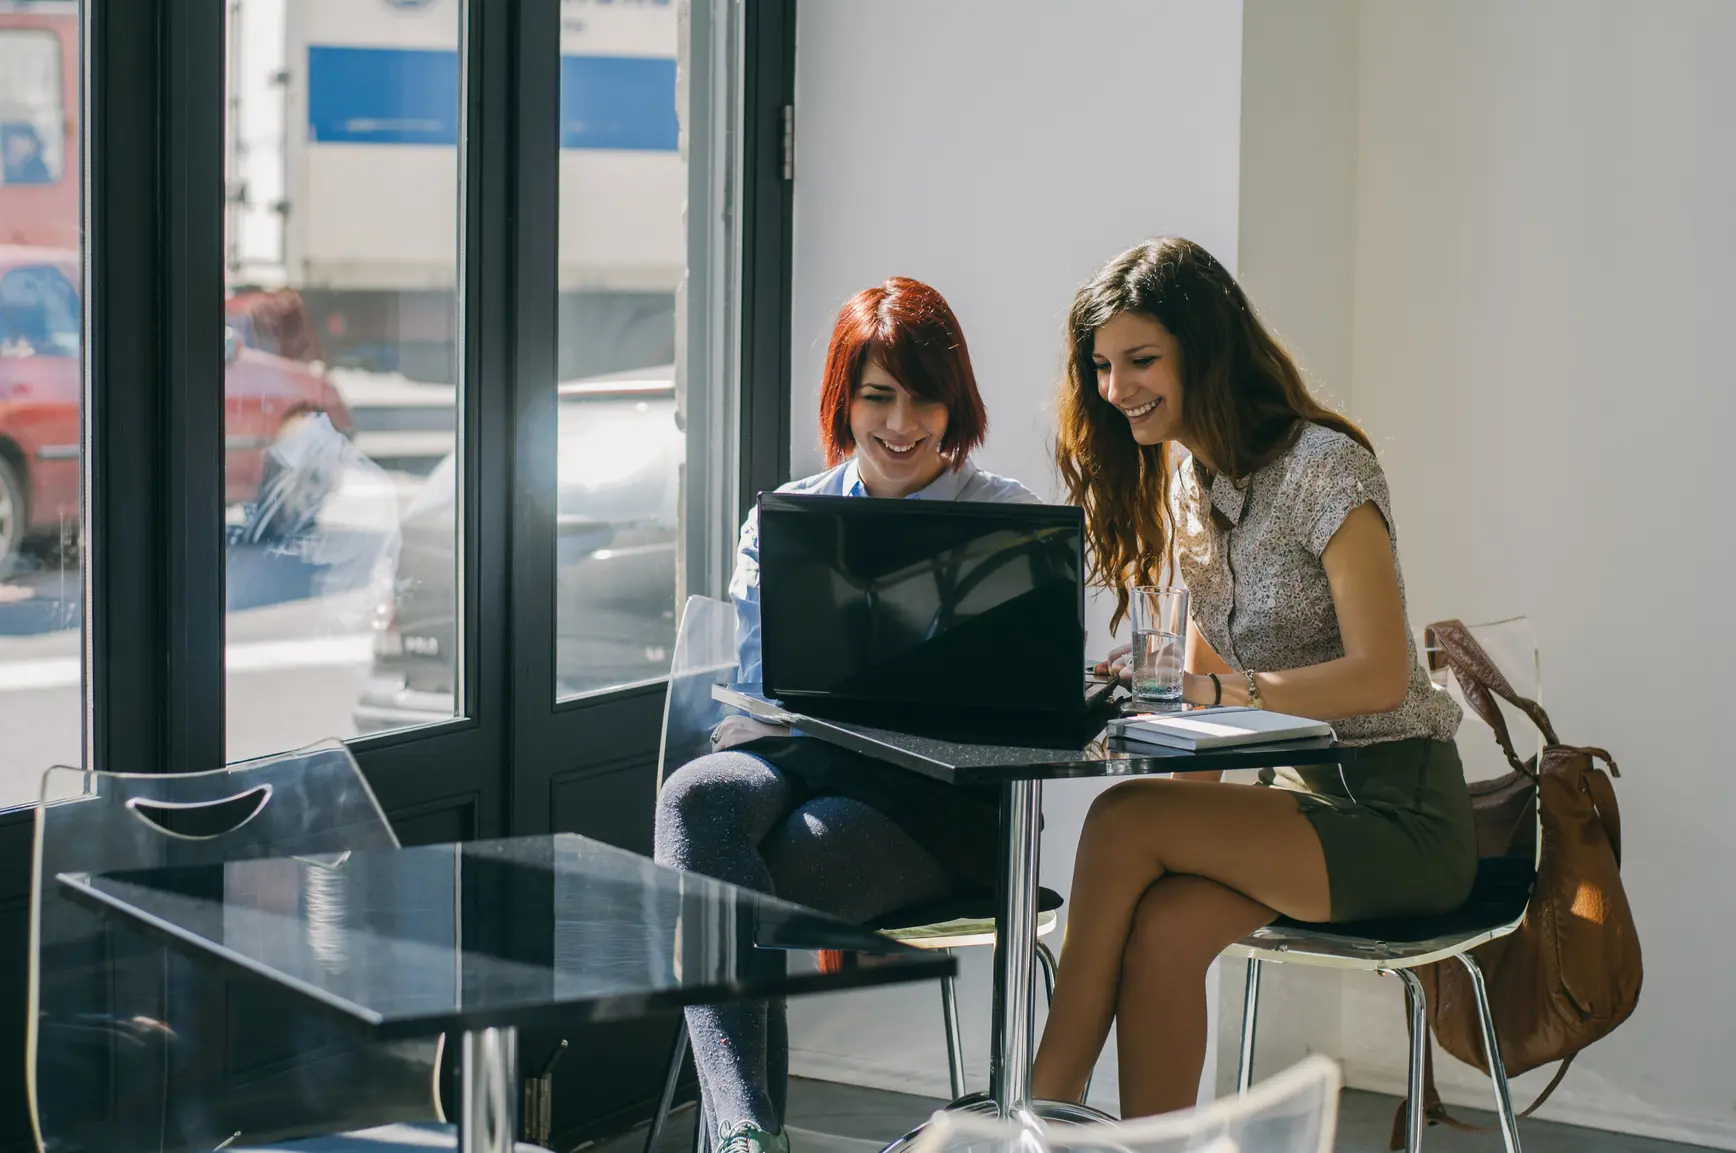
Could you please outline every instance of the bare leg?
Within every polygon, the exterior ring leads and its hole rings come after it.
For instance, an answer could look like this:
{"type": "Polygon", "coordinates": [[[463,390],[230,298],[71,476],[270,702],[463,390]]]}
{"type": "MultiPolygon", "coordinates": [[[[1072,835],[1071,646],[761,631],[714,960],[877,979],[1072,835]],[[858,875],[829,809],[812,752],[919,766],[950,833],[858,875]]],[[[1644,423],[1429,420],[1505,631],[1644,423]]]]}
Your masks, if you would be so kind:
{"type": "Polygon", "coordinates": [[[1116,1013],[1122,1118],[1152,1115],[1193,1105],[1205,1055],[1208,1029],[1205,980],[1210,964],[1225,947],[1275,918],[1274,910],[1214,881],[1195,876],[1169,874],[1152,885],[1138,903],[1123,958],[1116,1013]]]}
{"type": "Polygon", "coordinates": [[[1294,798],[1281,790],[1181,779],[1125,781],[1097,797],[1086,821],[1076,859],[1065,946],[1060,962],[1055,997],[1034,1068],[1032,1090],[1038,1098],[1078,1101],[1116,1010],[1122,964],[1136,907],[1153,883],[1173,872],[1211,879],[1283,914],[1305,920],[1327,920],[1331,909],[1324,857],[1312,825],[1299,813],[1294,798]]]}

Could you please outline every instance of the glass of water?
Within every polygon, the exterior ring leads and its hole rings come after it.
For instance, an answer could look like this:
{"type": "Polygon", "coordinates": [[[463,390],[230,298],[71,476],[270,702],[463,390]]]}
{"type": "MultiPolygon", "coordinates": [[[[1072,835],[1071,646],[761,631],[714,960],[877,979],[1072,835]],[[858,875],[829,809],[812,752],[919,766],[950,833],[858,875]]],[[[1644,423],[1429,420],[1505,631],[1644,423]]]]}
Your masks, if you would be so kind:
{"type": "Polygon", "coordinates": [[[1130,657],[1132,693],[1137,701],[1178,702],[1182,698],[1183,672],[1188,614],[1188,594],[1185,588],[1174,586],[1142,586],[1131,589],[1132,650],[1130,657]]]}

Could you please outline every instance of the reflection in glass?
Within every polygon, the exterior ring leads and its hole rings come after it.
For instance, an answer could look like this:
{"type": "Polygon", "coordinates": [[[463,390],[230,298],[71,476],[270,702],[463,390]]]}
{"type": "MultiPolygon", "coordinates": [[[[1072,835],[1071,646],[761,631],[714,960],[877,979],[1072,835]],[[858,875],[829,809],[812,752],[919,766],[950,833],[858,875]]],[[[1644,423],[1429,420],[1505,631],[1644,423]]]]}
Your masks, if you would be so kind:
{"type": "Polygon", "coordinates": [[[91,922],[149,916],[183,931],[193,966],[239,961],[268,982],[291,983],[339,1011],[376,1020],[379,1036],[423,1037],[471,1020],[525,1019],[560,1004],[563,1021],[627,1019],[688,1002],[707,1003],[937,977],[950,960],[770,896],[656,864],[642,856],[571,834],[381,851],[358,851],[340,858],[279,857],[77,876],[54,892],[69,914],[91,922]],[[821,974],[813,954],[822,948],[860,951],[886,957],[881,964],[821,974]]]}
{"type": "Polygon", "coordinates": [[[358,5],[349,0],[231,0],[229,12],[226,259],[227,724],[229,758],[249,757],[309,742],[448,719],[457,714],[456,522],[447,498],[456,475],[459,59],[460,1],[358,5]]]}
{"type": "Polygon", "coordinates": [[[46,765],[82,763],[81,652],[81,406],[83,394],[79,140],[77,122],[80,49],[79,5],[71,0],[0,5],[0,808],[34,802],[46,765]]]}
{"type": "MultiPolygon", "coordinates": [[[[0,184],[11,186],[51,186],[65,175],[67,123],[65,111],[69,104],[63,78],[64,41],[61,27],[0,27],[0,184]]],[[[64,6],[75,15],[75,5],[64,6]]]]}
{"type": "Polygon", "coordinates": [[[675,413],[676,293],[687,265],[683,208],[687,175],[677,97],[678,20],[670,0],[612,5],[565,0],[562,25],[559,283],[559,456],[557,505],[556,695],[566,697],[667,676],[674,636],[685,439],[675,413]]]}

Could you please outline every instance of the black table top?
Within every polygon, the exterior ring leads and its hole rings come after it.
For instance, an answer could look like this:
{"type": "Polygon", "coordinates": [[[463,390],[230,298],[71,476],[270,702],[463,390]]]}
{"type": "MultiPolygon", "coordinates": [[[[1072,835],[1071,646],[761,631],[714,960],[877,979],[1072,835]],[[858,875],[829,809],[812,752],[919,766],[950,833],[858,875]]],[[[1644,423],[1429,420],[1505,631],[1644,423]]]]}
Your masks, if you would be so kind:
{"type": "Polygon", "coordinates": [[[320,857],[254,860],[100,875],[60,874],[71,898],[162,939],[183,953],[296,992],[315,1005],[364,1026],[381,1038],[427,1036],[447,1030],[627,1018],[681,1006],[938,978],[955,971],[951,957],[907,948],[872,932],[767,896],[655,864],[646,858],[576,835],[565,834],[320,857]],[[817,971],[812,952],[823,947],[879,954],[829,974],[817,971]]]}
{"type": "Polygon", "coordinates": [[[1326,739],[1280,742],[1200,752],[1193,752],[1108,737],[1100,730],[1093,739],[1068,743],[994,743],[956,738],[937,729],[909,731],[822,717],[788,708],[759,694],[758,685],[715,686],[712,697],[761,720],[795,726],[803,733],[951,784],[1001,784],[1013,781],[1138,775],[1338,763],[1354,755],[1354,751],[1326,739]]]}

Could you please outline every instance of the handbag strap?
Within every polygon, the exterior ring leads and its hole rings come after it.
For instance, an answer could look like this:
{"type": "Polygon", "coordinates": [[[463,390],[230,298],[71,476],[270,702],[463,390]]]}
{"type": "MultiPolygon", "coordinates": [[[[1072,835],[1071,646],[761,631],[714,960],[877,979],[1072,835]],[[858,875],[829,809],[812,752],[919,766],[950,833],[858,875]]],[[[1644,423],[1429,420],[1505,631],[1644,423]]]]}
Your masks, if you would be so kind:
{"type": "MultiPolygon", "coordinates": [[[[1619,870],[1622,856],[1621,825],[1619,809],[1614,796],[1613,785],[1609,777],[1591,766],[1581,777],[1603,826],[1607,838],[1611,846],[1616,864],[1619,870]]],[[[1595,757],[1600,755],[1614,773],[1618,771],[1606,752],[1600,749],[1587,748],[1582,751],[1595,757]]]]}
{"type": "Polygon", "coordinates": [[[1516,753],[1505,718],[1494,698],[1504,699],[1524,713],[1537,727],[1548,744],[1559,744],[1558,738],[1547,715],[1538,703],[1519,694],[1461,621],[1447,620],[1428,625],[1425,631],[1425,643],[1432,641],[1442,650],[1472,709],[1491,727],[1505,755],[1515,770],[1535,779],[1537,771],[1516,753]]]}

